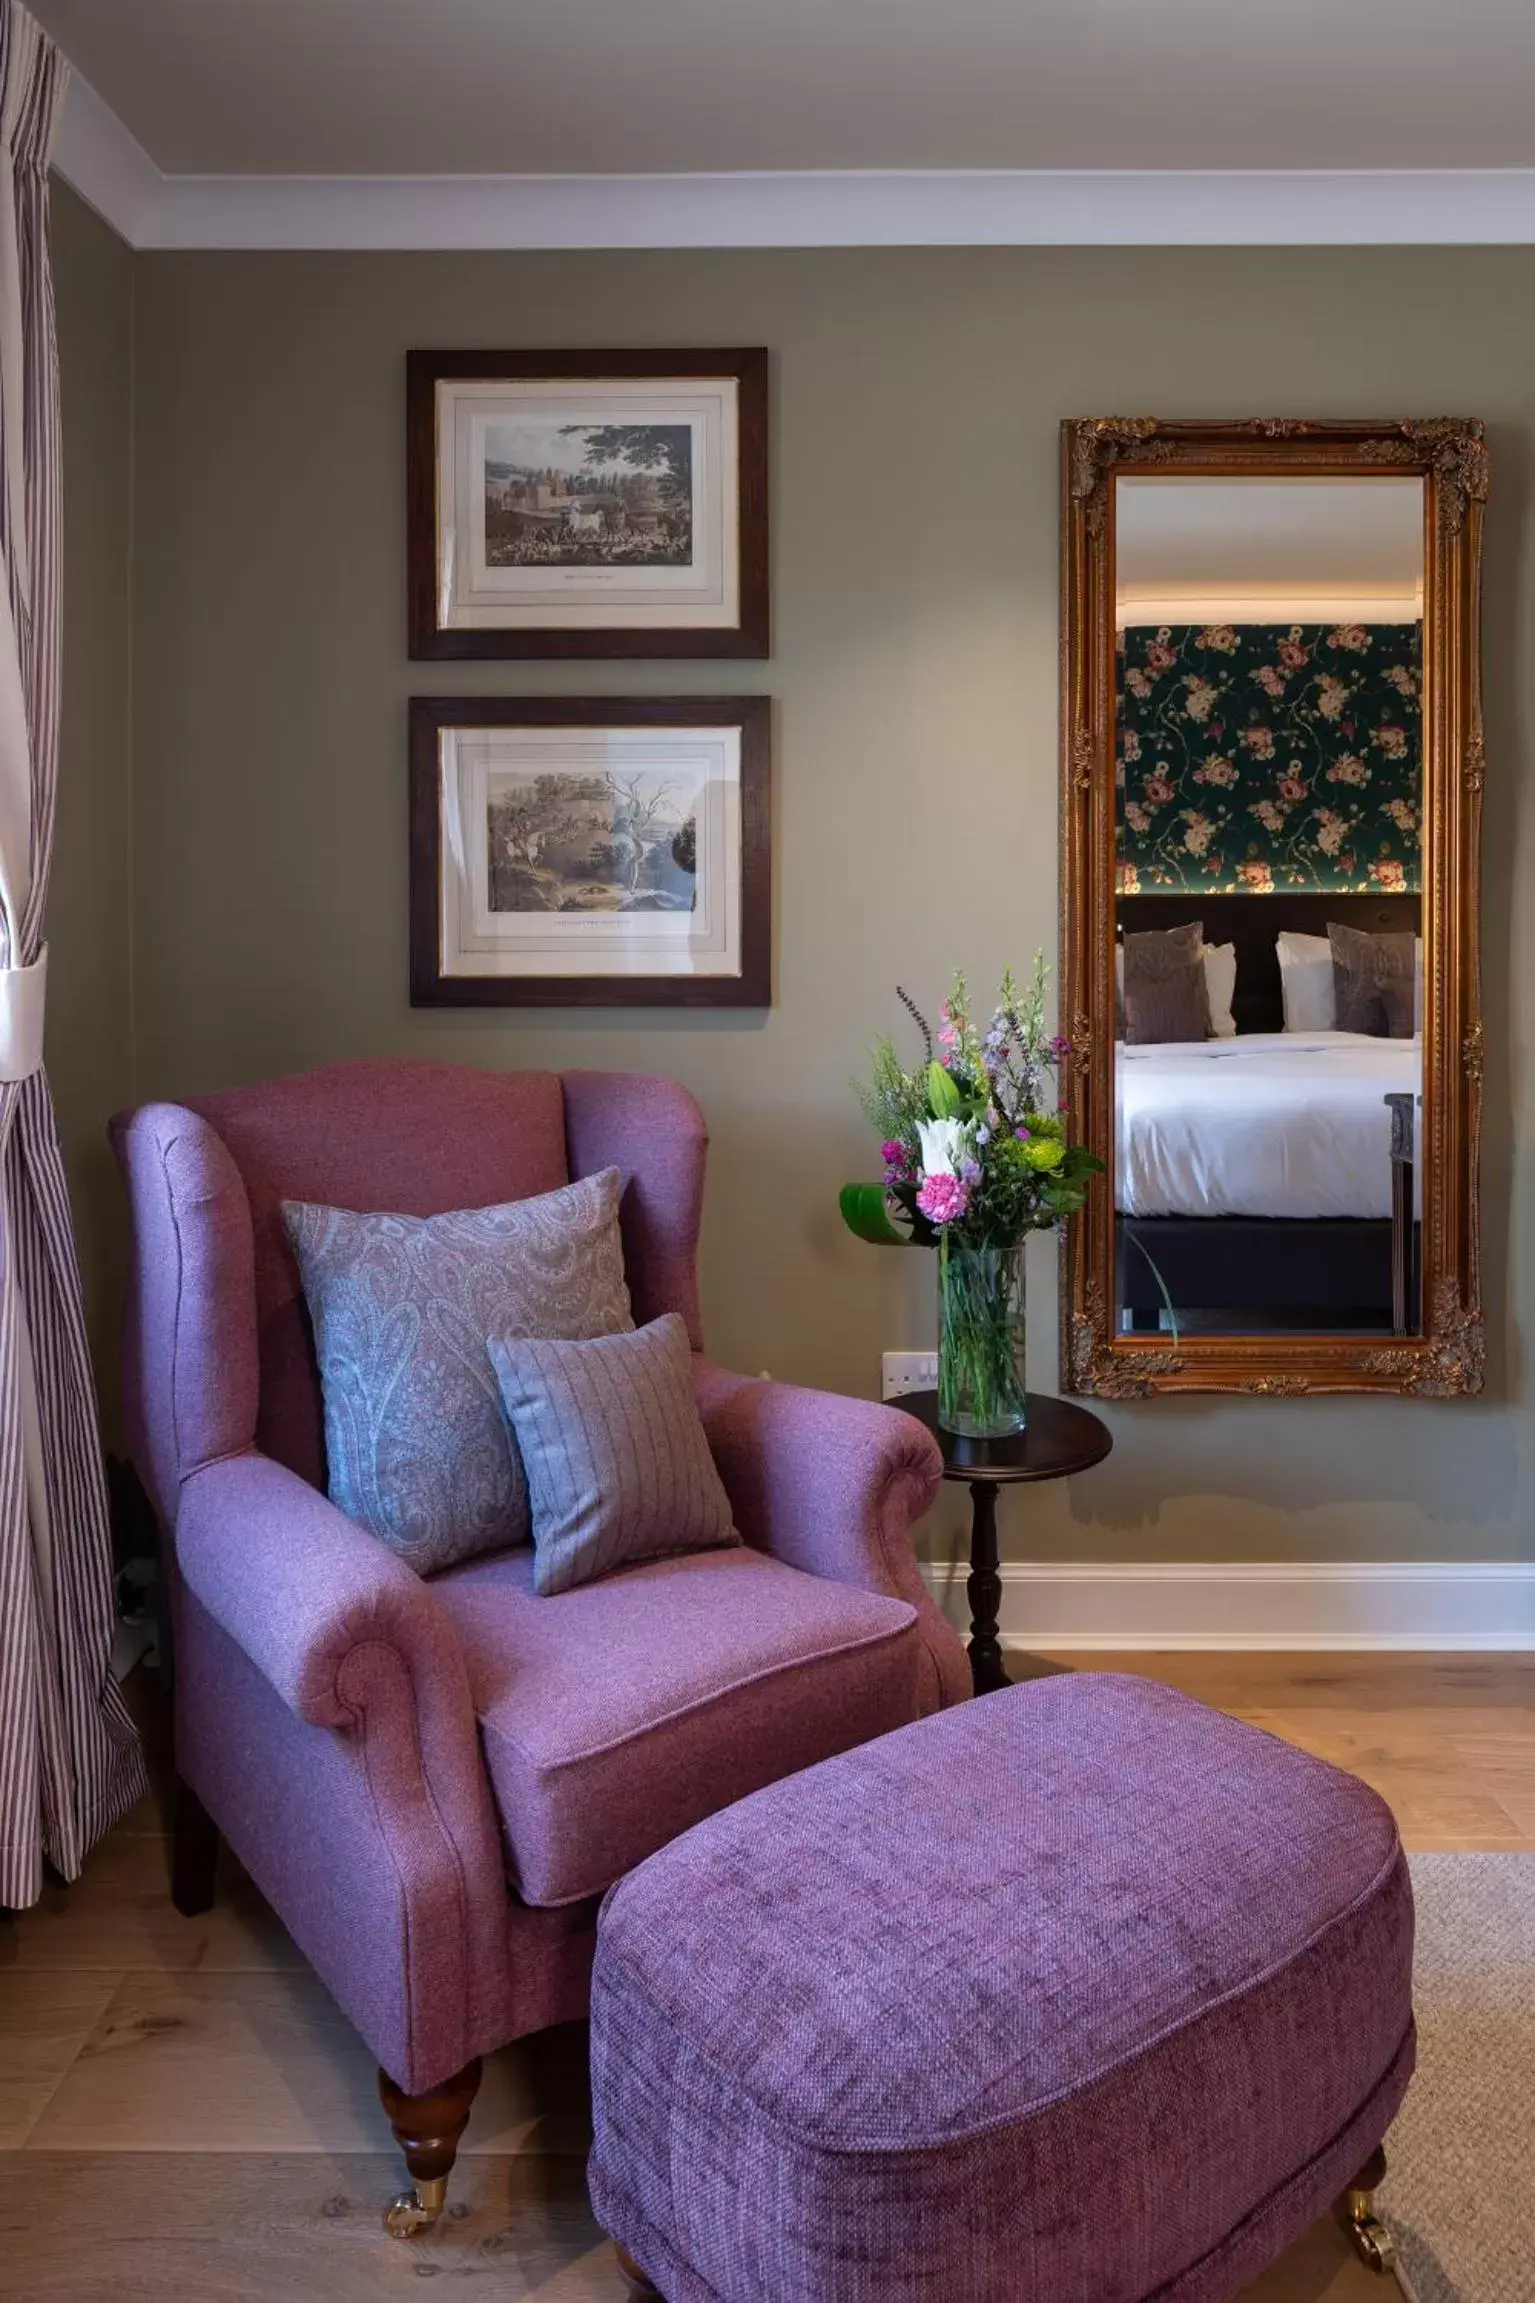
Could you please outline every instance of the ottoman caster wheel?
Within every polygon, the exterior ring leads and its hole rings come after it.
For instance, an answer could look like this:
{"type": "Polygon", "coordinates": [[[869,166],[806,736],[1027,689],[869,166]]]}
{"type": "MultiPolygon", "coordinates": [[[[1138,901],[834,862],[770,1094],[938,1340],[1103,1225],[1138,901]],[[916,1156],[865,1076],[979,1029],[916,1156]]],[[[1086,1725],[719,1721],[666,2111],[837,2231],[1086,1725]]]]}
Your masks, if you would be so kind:
{"type": "Polygon", "coordinates": [[[1385,2227],[1374,2216],[1365,2216],[1349,2224],[1349,2234],[1354,2250],[1367,2269],[1381,2276],[1389,2274],[1395,2268],[1395,2251],[1393,2242],[1385,2227]]]}
{"type": "Polygon", "coordinates": [[[615,2241],[615,2250],[619,2266],[629,2280],[631,2303],[665,2303],[659,2291],[624,2247],[615,2241]]]}
{"type": "Polygon", "coordinates": [[[442,2215],[447,2189],[447,2178],[423,2179],[412,2189],[397,2196],[389,2205],[384,2216],[385,2227],[393,2238],[404,2240],[416,2237],[436,2224],[442,2215]]]}
{"type": "Polygon", "coordinates": [[[1385,2276],[1394,2270],[1396,2261],[1394,2245],[1389,2233],[1374,2212],[1374,2193],[1387,2172],[1384,2150],[1378,2149],[1339,2199],[1337,2211],[1344,2230],[1356,2254],[1364,2265],[1375,2274],[1385,2276]]]}

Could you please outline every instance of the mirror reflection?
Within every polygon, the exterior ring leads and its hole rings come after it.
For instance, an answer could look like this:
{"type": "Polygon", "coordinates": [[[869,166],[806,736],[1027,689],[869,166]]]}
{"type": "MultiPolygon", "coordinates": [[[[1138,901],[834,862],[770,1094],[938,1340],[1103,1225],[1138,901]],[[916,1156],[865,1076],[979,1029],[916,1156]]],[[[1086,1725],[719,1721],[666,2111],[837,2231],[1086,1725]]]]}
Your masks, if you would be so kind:
{"type": "Polygon", "coordinates": [[[1388,1333],[1417,1332],[1423,1003],[1422,919],[1424,494],[1420,478],[1229,478],[1119,473],[1112,483],[1116,626],[1116,1266],[1120,1331],[1388,1333]]]}

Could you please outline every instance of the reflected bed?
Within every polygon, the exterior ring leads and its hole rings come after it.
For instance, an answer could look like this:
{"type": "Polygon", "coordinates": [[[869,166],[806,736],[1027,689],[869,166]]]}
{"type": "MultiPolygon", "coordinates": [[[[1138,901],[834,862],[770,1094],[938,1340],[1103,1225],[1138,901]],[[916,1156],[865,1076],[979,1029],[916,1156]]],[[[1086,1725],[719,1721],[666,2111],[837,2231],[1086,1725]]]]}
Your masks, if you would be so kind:
{"type": "Polygon", "coordinates": [[[1422,1043],[1330,1031],[1313,1033],[1253,1033],[1238,1038],[1116,1047],[1117,1118],[1116,1189],[1118,1210],[1135,1217],[1389,1218],[1391,1210],[1390,1113],[1383,1099],[1390,1092],[1419,1092],[1422,1043]]]}

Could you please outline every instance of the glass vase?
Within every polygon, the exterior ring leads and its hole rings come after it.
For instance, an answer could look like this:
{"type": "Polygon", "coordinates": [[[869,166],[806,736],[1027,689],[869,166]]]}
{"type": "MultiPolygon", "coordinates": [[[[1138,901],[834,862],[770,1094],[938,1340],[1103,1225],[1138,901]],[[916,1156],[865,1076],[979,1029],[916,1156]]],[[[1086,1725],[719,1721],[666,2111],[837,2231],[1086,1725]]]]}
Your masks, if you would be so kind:
{"type": "Polygon", "coordinates": [[[958,1246],[943,1233],[938,1248],[939,1291],[938,1420],[945,1429],[970,1438],[1000,1437],[1024,1431],[1027,1421],[1025,1377],[1025,1258],[1023,1241],[1007,1248],[958,1246]]]}

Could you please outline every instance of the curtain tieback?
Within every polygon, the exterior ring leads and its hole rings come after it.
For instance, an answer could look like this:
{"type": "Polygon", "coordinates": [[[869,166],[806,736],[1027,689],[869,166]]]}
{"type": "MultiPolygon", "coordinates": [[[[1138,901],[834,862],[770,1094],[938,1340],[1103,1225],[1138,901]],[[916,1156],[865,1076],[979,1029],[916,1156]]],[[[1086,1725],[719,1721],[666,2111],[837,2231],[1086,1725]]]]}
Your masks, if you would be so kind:
{"type": "Polygon", "coordinates": [[[0,970],[0,1083],[20,1083],[42,1068],[43,1052],[47,949],[46,945],[31,966],[0,970]]]}

